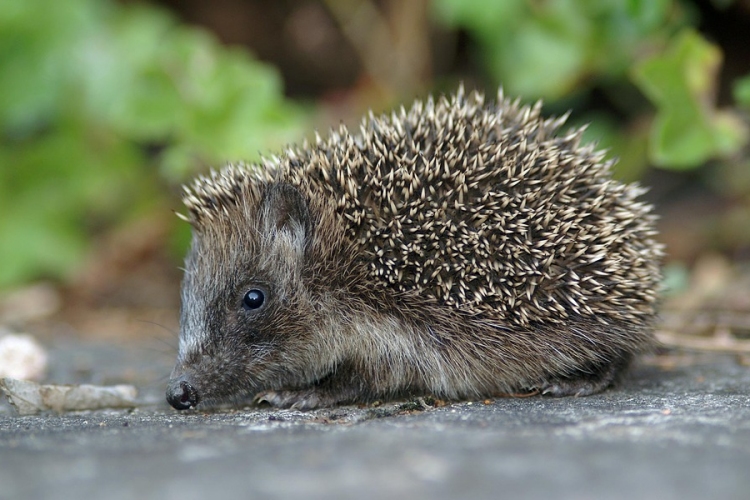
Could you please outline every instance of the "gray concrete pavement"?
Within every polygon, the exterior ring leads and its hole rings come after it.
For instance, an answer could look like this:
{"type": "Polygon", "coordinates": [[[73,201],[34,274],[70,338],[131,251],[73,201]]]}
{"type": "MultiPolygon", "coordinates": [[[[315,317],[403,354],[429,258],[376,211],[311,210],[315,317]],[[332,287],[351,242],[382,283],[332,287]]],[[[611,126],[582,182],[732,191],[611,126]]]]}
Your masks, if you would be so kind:
{"type": "Polygon", "coordinates": [[[750,499],[750,368],[738,364],[733,356],[701,356],[671,371],[647,365],[637,366],[620,388],[588,398],[553,399],[540,397],[421,407],[417,401],[370,408],[347,407],[311,412],[279,411],[252,408],[235,411],[176,413],[161,402],[161,383],[147,384],[167,372],[172,358],[149,351],[68,342],[53,349],[53,374],[59,382],[136,382],[145,388],[146,405],[134,411],[105,411],[22,417],[12,415],[7,407],[0,408],[0,499],[158,498],[163,499],[274,498],[419,498],[712,499],[750,499]]]}

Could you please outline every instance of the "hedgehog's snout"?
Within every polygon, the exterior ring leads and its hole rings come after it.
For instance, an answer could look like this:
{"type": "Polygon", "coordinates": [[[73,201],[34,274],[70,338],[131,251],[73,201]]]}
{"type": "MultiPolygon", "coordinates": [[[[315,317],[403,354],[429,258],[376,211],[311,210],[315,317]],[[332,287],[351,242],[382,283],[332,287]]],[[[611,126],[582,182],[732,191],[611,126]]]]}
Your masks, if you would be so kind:
{"type": "Polygon", "coordinates": [[[167,387],[166,398],[169,404],[174,408],[178,410],[185,410],[196,406],[200,401],[200,396],[193,386],[184,374],[170,380],[167,387]]]}

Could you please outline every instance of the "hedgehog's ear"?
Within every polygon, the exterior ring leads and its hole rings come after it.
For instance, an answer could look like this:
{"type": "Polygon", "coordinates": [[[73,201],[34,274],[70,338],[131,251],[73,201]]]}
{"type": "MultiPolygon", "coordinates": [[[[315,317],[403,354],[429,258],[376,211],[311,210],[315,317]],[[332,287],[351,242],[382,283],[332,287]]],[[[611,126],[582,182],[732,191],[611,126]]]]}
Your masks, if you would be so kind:
{"type": "Polygon", "coordinates": [[[310,214],[306,200],[300,191],[289,183],[276,183],[269,186],[263,202],[264,209],[265,227],[267,232],[275,230],[288,231],[295,240],[303,244],[309,234],[311,226],[310,214]]]}

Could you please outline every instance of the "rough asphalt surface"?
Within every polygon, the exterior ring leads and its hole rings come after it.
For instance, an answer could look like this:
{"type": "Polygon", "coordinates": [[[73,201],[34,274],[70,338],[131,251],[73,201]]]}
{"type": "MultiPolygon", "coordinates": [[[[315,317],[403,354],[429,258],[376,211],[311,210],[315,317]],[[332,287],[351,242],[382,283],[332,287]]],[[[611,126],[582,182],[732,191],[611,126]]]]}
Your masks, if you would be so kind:
{"type": "Polygon", "coordinates": [[[663,499],[750,499],[750,369],[731,356],[703,355],[686,358],[670,369],[644,364],[637,366],[619,388],[593,397],[558,399],[539,397],[470,402],[437,407],[414,401],[363,408],[348,407],[310,412],[252,409],[178,413],[161,402],[162,387],[172,359],[152,351],[65,341],[52,348],[52,382],[135,383],[141,387],[143,406],[133,411],[105,411],[19,417],[6,405],[0,405],[0,499],[119,499],[318,498],[333,499],[366,498],[453,499],[464,498],[663,499]]]}

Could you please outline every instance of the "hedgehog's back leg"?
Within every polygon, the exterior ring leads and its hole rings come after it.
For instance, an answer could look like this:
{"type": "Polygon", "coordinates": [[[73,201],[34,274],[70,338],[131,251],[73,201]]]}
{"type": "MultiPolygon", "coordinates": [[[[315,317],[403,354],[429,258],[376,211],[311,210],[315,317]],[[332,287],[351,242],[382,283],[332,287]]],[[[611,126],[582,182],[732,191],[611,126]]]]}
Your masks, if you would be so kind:
{"type": "Polygon", "coordinates": [[[629,353],[623,353],[614,360],[604,363],[592,365],[575,371],[567,375],[553,378],[541,385],[540,389],[542,394],[555,397],[574,396],[585,396],[598,393],[610,387],[616,383],[632,361],[633,355],[629,353]]]}

